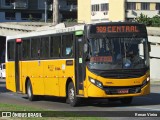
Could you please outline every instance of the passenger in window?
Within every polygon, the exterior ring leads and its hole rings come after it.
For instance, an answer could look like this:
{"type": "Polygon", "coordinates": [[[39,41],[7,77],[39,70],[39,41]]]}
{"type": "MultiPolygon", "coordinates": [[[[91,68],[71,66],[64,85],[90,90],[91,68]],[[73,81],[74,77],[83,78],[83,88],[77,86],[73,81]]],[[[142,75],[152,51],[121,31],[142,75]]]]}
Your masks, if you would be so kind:
{"type": "Polygon", "coordinates": [[[73,55],[73,47],[67,47],[66,50],[66,54],[65,52],[66,56],[68,56],[72,57],[73,55]]]}
{"type": "Polygon", "coordinates": [[[39,48],[37,52],[38,56],[39,58],[40,56],[40,50],[39,48]]]}
{"type": "Polygon", "coordinates": [[[68,47],[66,49],[66,55],[69,55],[71,53],[71,49],[72,48],[68,47]]]}

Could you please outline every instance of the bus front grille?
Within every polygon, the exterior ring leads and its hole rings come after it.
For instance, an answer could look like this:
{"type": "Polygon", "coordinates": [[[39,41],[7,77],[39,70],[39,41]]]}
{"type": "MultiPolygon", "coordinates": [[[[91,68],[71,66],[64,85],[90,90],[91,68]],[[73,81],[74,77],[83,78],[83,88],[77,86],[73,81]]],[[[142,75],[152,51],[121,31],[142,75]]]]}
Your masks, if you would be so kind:
{"type": "Polygon", "coordinates": [[[103,88],[106,93],[106,94],[110,95],[123,94],[131,94],[140,93],[141,91],[141,87],[139,86],[123,87],[108,87],[106,86],[103,88]]]}

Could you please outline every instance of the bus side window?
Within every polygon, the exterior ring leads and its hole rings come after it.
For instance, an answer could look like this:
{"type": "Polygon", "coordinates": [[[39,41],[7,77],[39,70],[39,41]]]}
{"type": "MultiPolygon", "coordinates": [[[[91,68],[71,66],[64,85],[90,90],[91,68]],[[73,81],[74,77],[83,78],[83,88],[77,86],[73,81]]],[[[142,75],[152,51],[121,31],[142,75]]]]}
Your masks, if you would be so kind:
{"type": "Polygon", "coordinates": [[[7,46],[8,52],[7,51],[8,57],[9,62],[10,60],[14,60],[15,58],[15,43],[12,39],[12,41],[9,41],[7,46]]]}
{"type": "Polygon", "coordinates": [[[30,39],[25,39],[27,40],[23,40],[22,46],[24,47],[22,47],[23,53],[22,55],[23,59],[29,59],[30,57],[30,39]]]}
{"type": "Polygon", "coordinates": [[[62,46],[63,44],[62,49],[62,56],[65,57],[73,57],[73,35],[71,34],[69,35],[64,35],[62,39],[62,46]]]}
{"type": "Polygon", "coordinates": [[[61,51],[60,47],[61,43],[61,36],[51,36],[50,43],[50,57],[60,57],[60,53],[61,51]]]}
{"type": "Polygon", "coordinates": [[[36,59],[40,57],[39,54],[40,56],[40,38],[33,38],[31,41],[31,57],[34,59],[36,59]]]}
{"type": "Polygon", "coordinates": [[[65,55],[69,55],[72,54],[72,48],[71,47],[67,47],[66,50],[66,51],[65,55]]]}
{"type": "Polygon", "coordinates": [[[40,56],[42,58],[48,58],[49,56],[49,46],[48,48],[49,44],[49,37],[42,37],[41,39],[41,43],[40,56]]]}

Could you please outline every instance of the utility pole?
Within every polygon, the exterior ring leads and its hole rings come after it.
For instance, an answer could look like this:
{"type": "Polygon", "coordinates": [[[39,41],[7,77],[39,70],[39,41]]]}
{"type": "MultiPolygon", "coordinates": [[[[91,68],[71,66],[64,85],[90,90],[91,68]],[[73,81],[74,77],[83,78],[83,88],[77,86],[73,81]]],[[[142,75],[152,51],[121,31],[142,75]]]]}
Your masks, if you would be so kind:
{"type": "Polygon", "coordinates": [[[59,22],[59,0],[53,0],[53,25],[57,25],[59,22]]]}
{"type": "Polygon", "coordinates": [[[47,0],[45,0],[44,5],[45,3],[45,24],[47,21],[47,0]]]}

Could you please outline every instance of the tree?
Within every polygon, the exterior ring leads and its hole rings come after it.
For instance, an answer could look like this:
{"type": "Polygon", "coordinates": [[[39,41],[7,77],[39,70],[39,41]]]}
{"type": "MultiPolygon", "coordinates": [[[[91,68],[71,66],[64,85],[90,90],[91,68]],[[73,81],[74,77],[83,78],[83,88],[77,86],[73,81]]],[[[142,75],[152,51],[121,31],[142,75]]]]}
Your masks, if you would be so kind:
{"type": "Polygon", "coordinates": [[[140,23],[142,23],[148,26],[152,25],[151,24],[151,21],[149,17],[148,16],[141,13],[139,17],[136,18],[136,21],[140,23]]]}
{"type": "Polygon", "coordinates": [[[33,19],[33,18],[32,14],[29,14],[29,18],[28,18],[31,22],[33,19]]]}
{"type": "Polygon", "coordinates": [[[160,27],[160,16],[157,15],[151,18],[147,17],[148,16],[141,13],[140,16],[135,19],[136,21],[137,22],[145,24],[147,26],[160,27]]]}
{"type": "Polygon", "coordinates": [[[155,16],[151,19],[152,23],[152,26],[155,27],[160,27],[160,16],[157,15],[155,16]]]}

